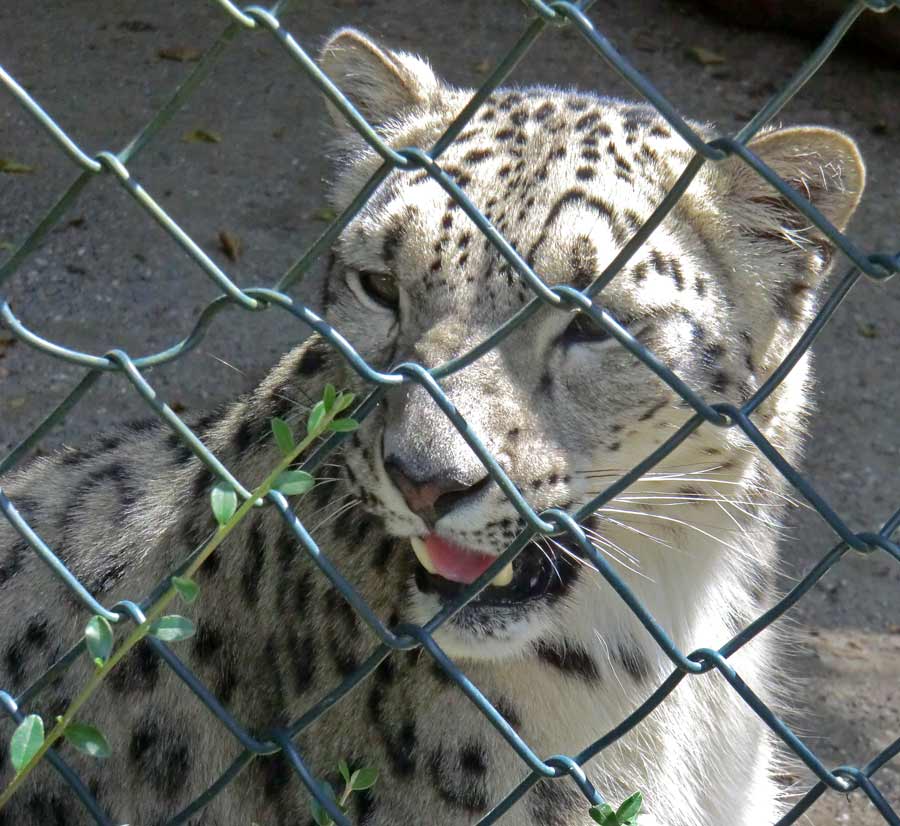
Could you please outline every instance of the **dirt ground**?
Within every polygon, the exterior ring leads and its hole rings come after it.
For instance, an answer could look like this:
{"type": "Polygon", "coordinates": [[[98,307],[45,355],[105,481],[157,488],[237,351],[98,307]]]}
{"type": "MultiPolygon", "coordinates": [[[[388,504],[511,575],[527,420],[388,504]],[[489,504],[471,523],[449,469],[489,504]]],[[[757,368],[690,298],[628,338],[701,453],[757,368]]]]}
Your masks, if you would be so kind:
{"type": "MultiPolygon", "coordinates": [[[[323,108],[312,85],[269,36],[248,33],[229,49],[212,77],[130,169],[202,247],[242,285],[269,284],[323,231],[323,108]],[[216,239],[223,230],[241,241],[238,263],[229,262],[216,239]],[[200,130],[217,142],[183,139],[200,130]]],[[[99,0],[89,3],[13,0],[0,4],[0,61],[89,153],[120,148],[157,110],[192,64],[162,57],[191,58],[211,43],[228,21],[216,2],[99,0]]],[[[186,335],[215,288],[111,179],[96,180],[42,246],[4,288],[16,312],[33,328],[55,341],[97,353],[119,346],[134,355],[158,350],[186,335]]],[[[800,644],[787,657],[789,670],[804,680],[795,692],[795,724],[807,743],[830,765],[864,763],[900,734],[900,567],[883,556],[852,556],[833,572],[790,614],[800,644]]],[[[856,530],[876,530],[900,503],[900,371],[900,278],[887,283],[861,282],[817,343],[819,412],[813,421],[806,468],[814,484],[856,530]]],[[[734,130],[779,87],[813,47],[788,34],[746,31],[706,17],[696,7],[662,0],[605,0],[591,12],[596,25],[686,114],[734,130]],[[721,61],[698,63],[696,47],[715,53],[721,61]]],[[[282,18],[301,44],[315,52],[325,34],[339,25],[356,25],[396,46],[428,55],[438,70],[455,83],[475,85],[529,23],[522,5],[513,0],[434,2],[402,0],[336,0],[307,4],[282,18]]],[[[869,185],[851,235],[864,250],[900,250],[900,70],[842,47],[782,114],[783,122],[839,126],[857,138],[868,164],[869,185]]],[[[252,314],[235,311],[219,319],[193,356],[150,375],[159,394],[189,411],[203,409],[245,387],[306,331],[276,312],[252,314]]],[[[0,157],[33,168],[30,174],[0,174],[0,262],[76,175],[74,168],[10,96],[0,91],[0,157]]],[[[0,329],[0,452],[24,436],[76,381],[78,370],[9,341],[0,329]]],[[[628,87],[570,31],[549,29],[516,70],[513,82],[573,85],[608,94],[630,95],[628,87]]],[[[107,376],[44,445],[82,442],[88,434],[144,413],[125,381],[107,376]]],[[[791,538],[784,546],[785,586],[809,569],[836,541],[823,519],[802,509],[791,516],[791,538]]],[[[883,822],[862,797],[827,796],[806,816],[805,823],[880,826],[883,822]]],[[[879,772],[880,789],[900,810],[900,763],[879,772]]]]}

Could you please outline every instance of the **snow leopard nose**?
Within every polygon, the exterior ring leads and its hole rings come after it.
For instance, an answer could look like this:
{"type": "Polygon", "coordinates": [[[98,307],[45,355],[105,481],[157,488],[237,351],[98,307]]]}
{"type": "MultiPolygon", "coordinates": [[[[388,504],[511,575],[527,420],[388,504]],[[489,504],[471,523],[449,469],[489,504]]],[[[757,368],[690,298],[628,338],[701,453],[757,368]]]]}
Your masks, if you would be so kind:
{"type": "Polygon", "coordinates": [[[488,474],[471,486],[448,475],[439,475],[426,480],[414,479],[397,457],[387,457],[384,462],[385,470],[400,492],[410,509],[431,526],[445,515],[449,513],[464,499],[477,493],[490,482],[488,474]]]}

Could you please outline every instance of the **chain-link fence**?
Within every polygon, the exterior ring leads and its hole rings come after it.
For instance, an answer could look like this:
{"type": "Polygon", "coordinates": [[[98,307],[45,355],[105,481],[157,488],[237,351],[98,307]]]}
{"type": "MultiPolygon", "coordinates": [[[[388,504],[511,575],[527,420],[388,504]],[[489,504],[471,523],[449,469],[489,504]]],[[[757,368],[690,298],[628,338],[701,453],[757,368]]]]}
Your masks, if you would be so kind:
{"type": "MultiPolygon", "coordinates": [[[[78,402],[104,372],[121,372],[145,401],[214,472],[246,499],[251,495],[174,412],[160,400],[142,371],[182,358],[198,344],[221,310],[234,304],[246,310],[283,309],[320,334],[373,389],[352,415],[363,420],[390,387],[411,381],[421,385],[456,426],[528,526],[479,579],[423,626],[386,627],[318,547],[278,491],[268,496],[309,556],[380,639],[380,645],[356,671],[292,723],[258,739],[243,727],[161,640],[147,641],[245,749],[222,776],[168,824],[182,824],[201,809],[257,756],[283,751],[298,776],[339,825],[349,823],[311,773],[292,740],[397,651],[421,647],[480,710],[531,772],[478,823],[496,823],[539,779],[571,777],[592,805],[604,802],[581,767],[642,722],[685,678],[715,669],[819,780],[778,824],[793,824],[828,789],[846,793],[861,789],[889,825],[900,826],[900,819],[871,778],[900,751],[900,738],[863,765],[829,769],[739,677],[728,658],[784,614],[851,550],[864,554],[883,553],[900,563],[900,547],[892,537],[900,525],[900,509],[879,529],[858,534],[756,428],[750,417],[801,358],[861,274],[884,281],[900,269],[900,254],[863,252],[748,149],[747,144],[816,72],[865,8],[883,13],[898,4],[893,0],[853,2],[825,39],[790,80],[736,134],[707,141],[695,133],[664,96],[613,47],[586,15],[591,3],[525,1],[535,15],[532,22],[434,146],[395,149],[387,145],[277,19],[284,6],[239,8],[227,0],[216,0],[230,23],[168,102],[122,151],[88,154],[67,135],[16,80],[0,67],[2,84],[81,170],[80,175],[0,269],[0,285],[12,276],[94,179],[110,175],[185,251],[224,293],[202,311],[190,336],[168,348],[135,359],[118,349],[101,356],[69,349],[28,330],[4,298],[0,310],[3,321],[17,338],[49,356],[84,368],[83,377],[60,404],[0,462],[0,475],[17,465],[78,402]],[[696,153],[676,184],[595,281],[582,292],[568,286],[549,287],[482,214],[440,164],[441,155],[542,33],[565,26],[576,30],[589,46],[652,104],[696,153]],[[141,186],[127,166],[208,77],[222,53],[246,31],[267,32],[384,160],[349,206],[272,287],[240,289],[141,186]],[[717,163],[733,156],[741,158],[824,233],[851,263],[806,331],[768,380],[742,405],[708,403],[632,337],[594,301],[671,210],[705,163],[717,163]],[[654,467],[699,427],[737,427],[818,512],[841,539],[785,597],[720,648],[682,652],[587,539],[580,523],[654,467]],[[632,715],[577,754],[542,760],[436,645],[432,634],[475,595],[536,536],[566,532],[650,633],[674,665],[672,673],[632,715]],[[555,509],[536,513],[444,395],[439,380],[471,364],[521,325],[542,305],[585,312],[679,394],[695,413],[678,431],[621,478],[571,514],[555,509]],[[423,170],[447,192],[534,293],[534,299],[477,347],[432,370],[407,362],[386,373],[373,369],[331,327],[283,291],[309,271],[392,170],[423,170]]],[[[57,573],[88,610],[113,622],[139,621],[160,591],[109,607],[99,604],[40,538],[0,488],[0,510],[32,548],[57,573]]],[[[17,698],[0,690],[0,705],[17,723],[42,689],[81,653],[77,646],[17,698]]],[[[99,825],[112,826],[94,797],[59,754],[51,748],[46,755],[99,825]]],[[[336,433],[319,445],[302,466],[313,473],[345,436],[336,433]]]]}

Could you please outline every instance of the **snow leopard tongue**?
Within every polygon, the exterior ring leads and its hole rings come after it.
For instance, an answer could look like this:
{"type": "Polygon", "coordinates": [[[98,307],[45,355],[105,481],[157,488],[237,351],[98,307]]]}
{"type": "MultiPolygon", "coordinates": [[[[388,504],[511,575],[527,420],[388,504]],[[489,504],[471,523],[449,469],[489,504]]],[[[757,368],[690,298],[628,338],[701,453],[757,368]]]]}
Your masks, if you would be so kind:
{"type": "Polygon", "coordinates": [[[485,555],[456,544],[435,534],[430,534],[425,537],[424,542],[434,570],[439,576],[454,582],[469,584],[477,579],[496,560],[496,556],[485,555]]]}

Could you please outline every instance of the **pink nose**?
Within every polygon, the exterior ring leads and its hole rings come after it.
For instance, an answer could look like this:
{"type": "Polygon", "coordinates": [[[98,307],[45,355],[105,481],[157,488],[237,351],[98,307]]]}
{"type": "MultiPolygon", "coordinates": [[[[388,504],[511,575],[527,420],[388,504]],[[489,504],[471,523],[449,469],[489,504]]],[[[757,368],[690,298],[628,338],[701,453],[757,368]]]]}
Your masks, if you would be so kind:
{"type": "Polygon", "coordinates": [[[444,491],[439,483],[432,481],[417,485],[406,478],[400,473],[390,475],[392,479],[399,489],[407,504],[413,512],[419,514],[433,509],[435,504],[444,491]]]}
{"type": "Polygon", "coordinates": [[[402,495],[409,508],[428,523],[432,524],[449,512],[460,499],[480,488],[488,479],[487,475],[472,487],[449,476],[439,476],[420,482],[412,480],[403,469],[399,461],[389,457],[385,462],[385,470],[402,495]]]}

